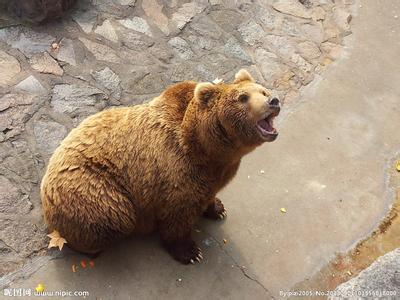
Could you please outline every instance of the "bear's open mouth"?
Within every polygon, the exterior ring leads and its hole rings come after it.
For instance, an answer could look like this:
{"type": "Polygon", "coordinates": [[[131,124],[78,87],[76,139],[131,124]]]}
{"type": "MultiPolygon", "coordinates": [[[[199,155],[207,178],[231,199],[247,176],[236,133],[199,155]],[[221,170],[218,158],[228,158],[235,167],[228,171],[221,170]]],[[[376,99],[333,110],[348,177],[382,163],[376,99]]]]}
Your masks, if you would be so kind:
{"type": "Polygon", "coordinates": [[[278,114],[278,112],[274,112],[272,113],[271,113],[264,118],[257,122],[257,127],[263,137],[264,136],[276,135],[278,134],[277,130],[273,127],[273,123],[274,119],[278,114]]]}

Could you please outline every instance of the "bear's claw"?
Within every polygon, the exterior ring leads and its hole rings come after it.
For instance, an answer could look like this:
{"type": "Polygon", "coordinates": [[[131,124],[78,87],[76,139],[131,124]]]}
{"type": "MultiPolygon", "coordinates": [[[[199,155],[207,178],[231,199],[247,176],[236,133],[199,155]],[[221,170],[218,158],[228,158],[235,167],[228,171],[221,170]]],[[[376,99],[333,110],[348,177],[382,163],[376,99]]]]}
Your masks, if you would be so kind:
{"type": "Polygon", "coordinates": [[[190,264],[188,263],[195,264],[196,262],[200,262],[203,258],[202,254],[201,249],[196,246],[195,242],[194,242],[190,240],[185,240],[187,241],[181,241],[177,242],[167,245],[167,248],[170,254],[177,260],[184,264],[190,264]]]}
{"type": "Polygon", "coordinates": [[[217,198],[215,198],[214,202],[208,206],[208,207],[204,213],[204,216],[208,218],[216,220],[220,219],[222,220],[227,217],[227,213],[222,202],[217,198]]]}

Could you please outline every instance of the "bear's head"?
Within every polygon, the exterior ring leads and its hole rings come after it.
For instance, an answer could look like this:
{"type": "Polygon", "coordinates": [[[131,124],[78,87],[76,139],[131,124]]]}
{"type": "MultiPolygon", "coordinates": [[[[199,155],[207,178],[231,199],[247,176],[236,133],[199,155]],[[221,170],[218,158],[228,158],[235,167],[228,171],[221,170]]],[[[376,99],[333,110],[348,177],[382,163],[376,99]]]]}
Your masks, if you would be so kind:
{"type": "Polygon", "coordinates": [[[242,69],[235,76],[235,81],[231,84],[198,83],[195,88],[193,101],[194,100],[196,108],[198,133],[202,142],[206,142],[208,139],[215,140],[220,139],[221,143],[228,144],[236,148],[251,149],[264,143],[274,141],[279,134],[273,125],[274,118],[279,114],[280,109],[279,100],[271,95],[271,92],[261,85],[256,83],[252,77],[246,70],[242,69]]]}

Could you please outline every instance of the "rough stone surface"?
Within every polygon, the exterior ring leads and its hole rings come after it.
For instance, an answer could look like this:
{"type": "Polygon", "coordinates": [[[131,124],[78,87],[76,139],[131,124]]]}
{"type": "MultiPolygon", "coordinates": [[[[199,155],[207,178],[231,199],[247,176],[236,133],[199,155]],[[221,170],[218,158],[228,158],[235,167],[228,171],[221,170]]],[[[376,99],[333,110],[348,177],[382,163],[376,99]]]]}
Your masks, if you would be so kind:
{"type": "Polygon", "coordinates": [[[43,226],[38,226],[31,222],[19,222],[15,220],[7,219],[0,219],[1,236],[2,241],[12,249],[19,253],[20,256],[25,257],[29,256],[33,249],[37,250],[45,247],[45,240],[42,236],[46,234],[43,226]]]}
{"type": "Polygon", "coordinates": [[[63,19],[46,25],[16,24],[3,25],[4,11],[0,11],[0,216],[0,275],[10,272],[28,261],[27,256],[35,256],[45,245],[46,238],[40,213],[39,183],[49,156],[64,136],[85,117],[111,105],[134,104],[147,101],[173,83],[184,80],[212,81],[217,77],[230,81],[240,67],[247,67],[256,79],[276,92],[288,103],[296,102],[303,86],[311,82],[315,73],[323,74],[323,70],[341,55],[344,43],[343,38],[350,33],[351,9],[350,0],[275,1],[229,0],[142,0],[79,0],[73,10],[63,19]],[[10,235],[17,229],[21,235],[20,242],[10,235]],[[23,226],[36,226],[37,231],[23,226]]]}
{"type": "Polygon", "coordinates": [[[97,13],[95,11],[91,10],[88,10],[84,11],[78,11],[73,15],[73,19],[81,28],[84,32],[88,34],[91,33],[96,22],[97,13]]]}
{"type": "Polygon", "coordinates": [[[13,214],[20,213],[25,214],[30,211],[32,207],[32,203],[29,201],[28,196],[23,194],[16,185],[12,183],[9,179],[1,175],[0,176],[0,213],[5,214],[13,214]]]}
{"type": "MultiPolygon", "coordinates": [[[[341,295],[363,295],[360,293],[367,291],[374,291],[381,294],[377,294],[377,298],[380,298],[384,296],[383,292],[395,292],[395,295],[400,295],[400,248],[398,248],[380,257],[366,269],[360,272],[357,276],[339,286],[334,290],[341,295]]],[[[328,299],[334,300],[343,299],[343,297],[335,297],[333,296],[328,299]]]]}
{"type": "Polygon", "coordinates": [[[105,20],[101,26],[97,26],[94,32],[100,35],[113,42],[118,42],[118,36],[110,20],[105,20]]]}
{"type": "Polygon", "coordinates": [[[88,115],[95,112],[104,107],[105,104],[104,101],[107,97],[102,91],[96,88],[89,86],[74,85],[65,84],[56,85],[53,89],[53,93],[51,101],[51,104],[55,111],[68,114],[72,116],[76,116],[82,114],[88,115]]]}
{"type": "Polygon", "coordinates": [[[13,81],[14,78],[21,70],[19,62],[12,56],[1,50],[0,51],[0,87],[5,86],[13,81]]]}
{"type": "Polygon", "coordinates": [[[120,19],[119,23],[129,29],[135,30],[135,31],[143,33],[149,36],[151,36],[153,35],[147,21],[142,18],[138,17],[132,17],[134,18],[121,20],[120,19]]]}
{"type": "Polygon", "coordinates": [[[36,32],[31,29],[26,27],[19,26],[17,27],[9,27],[0,29],[0,41],[4,42],[10,46],[19,50],[28,57],[30,57],[34,54],[43,52],[50,49],[51,44],[55,39],[50,34],[36,32]]]}
{"type": "Polygon", "coordinates": [[[0,98],[0,132],[2,132],[0,139],[1,141],[9,139],[14,137],[20,134],[25,128],[25,123],[29,120],[36,110],[35,104],[37,104],[38,100],[36,96],[32,94],[27,94],[7,94],[0,98]]]}
{"type": "Polygon", "coordinates": [[[280,12],[298,17],[305,18],[307,18],[305,19],[311,18],[311,12],[304,7],[299,1],[295,0],[278,0],[273,4],[273,8],[280,12]]]}
{"type": "Polygon", "coordinates": [[[253,20],[250,20],[240,25],[238,29],[241,34],[243,39],[250,45],[254,45],[258,42],[263,38],[264,34],[262,27],[257,23],[253,20]]]}
{"type": "Polygon", "coordinates": [[[41,152],[47,155],[51,155],[58,146],[63,138],[67,135],[67,129],[62,125],[56,122],[48,120],[39,120],[34,123],[34,134],[39,148],[41,152]]]}
{"type": "Polygon", "coordinates": [[[60,43],[59,45],[59,49],[51,51],[51,55],[60,61],[65,62],[73,66],[77,65],[74,47],[73,45],[73,41],[69,39],[65,38],[63,38],[60,43]]]}
{"type": "Polygon", "coordinates": [[[255,60],[259,67],[265,81],[270,84],[275,80],[280,77],[287,68],[283,64],[279,62],[278,56],[273,53],[261,48],[257,48],[255,52],[255,60]]]}
{"type": "Polygon", "coordinates": [[[314,43],[310,41],[304,41],[306,42],[299,43],[297,47],[298,47],[300,53],[304,58],[308,60],[312,60],[318,58],[321,54],[321,52],[318,46],[314,43]]]}
{"type": "Polygon", "coordinates": [[[224,47],[225,53],[241,60],[245,62],[252,62],[252,60],[251,58],[242,47],[238,41],[234,38],[232,37],[226,42],[224,47]]]}
{"type": "Polygon", "coordinates": [[[52,74],[60,76],[64,75],[63,74],[63,70],[58,64],[48,53],[49,52],[44,52],[42,53],[36,54],[30,59],[30,63],[33,69],[39,72],[48,74],[52,74]]]}
{"type": "Polygon", "coordinates": [[[112,96],[117,99],[121,99],[121,87],[120,85],[121,81],[117,74],[112,71],[109,67],[107,67],[99,71],[96,71],[92,72],[92,75],[96,81],[110,91],[112,96]]]}
{"type": "Polygon", "coordinates": [[[136,0],[116,0],[119,4],[124,5],[134,6],[136,2],[136,0]]]}
{"type": "Polygon", "coordinates": [[[352,17],[352,15],[348,11],[343,8],[338,7],[334,9],[333,19],[339,27],[341,29],[347,32],[350,30],[350,24],[352,17]]]}
{"type": "Polygon", "coordinates": [[[47,91],[37,79],[32,75],[31,75],[19,83],[15,86],[15,89],[20,91],[32,93],[44,93],[47,91]]]}
{"type": "Polygon", "coordinates": [[[168,19],[162,11],[164,5],[160,5],[156,0],[148,0],[142,2],[142,7],[146,15],[152,19],[153,21],[159,28],[164,34],[169,35],[170,31],[168,25],[169,24],[168,19]]]}
{"type": "Polygon", "coordinates": [[[122,61],[121,60],[116,51],[109,47],[105,45],[98,43],[92,41],[85,38],[81,38],[79,39],[94,56],[97,60],[101,60],[113,63],[119,63],[122,61]]]}
{"type": "Polygon", "coordinates": [[[179,57],[185,60],[187,60],[191,58],[194,54],[189,45],[185,40],[179,37],[174,37],[168,41],[168,43],[173,49],[179,57]]]}
{"type": "Polygon", "coordinates": [[[188,22],[190,22],[193,17],[203,11],[205,7],[205,1],[194,1],[192,2],[186,3],[181,6],[172,16],[172,20],[175,24],[178,29],[183,29],[188,22]]]}

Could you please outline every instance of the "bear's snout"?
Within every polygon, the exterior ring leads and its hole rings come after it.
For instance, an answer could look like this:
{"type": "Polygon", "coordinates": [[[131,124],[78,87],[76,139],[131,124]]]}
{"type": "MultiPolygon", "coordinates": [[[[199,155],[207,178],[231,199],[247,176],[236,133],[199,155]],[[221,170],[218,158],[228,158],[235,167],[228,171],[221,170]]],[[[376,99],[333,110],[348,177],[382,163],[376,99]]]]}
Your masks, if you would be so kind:
{"type": "Polygon", "coordinates": [[[280,106],[279,105],[280,102],[278,98],[275,97],[271,99],[268,104],[271,108],[275,108],[280,106]]]}

